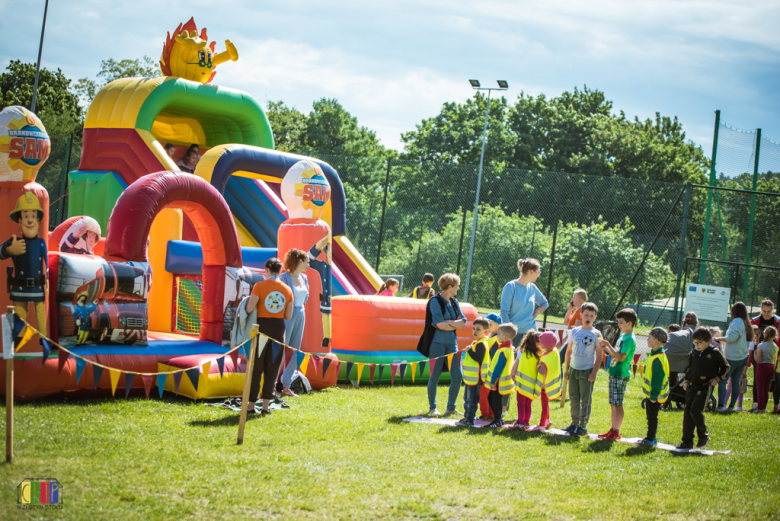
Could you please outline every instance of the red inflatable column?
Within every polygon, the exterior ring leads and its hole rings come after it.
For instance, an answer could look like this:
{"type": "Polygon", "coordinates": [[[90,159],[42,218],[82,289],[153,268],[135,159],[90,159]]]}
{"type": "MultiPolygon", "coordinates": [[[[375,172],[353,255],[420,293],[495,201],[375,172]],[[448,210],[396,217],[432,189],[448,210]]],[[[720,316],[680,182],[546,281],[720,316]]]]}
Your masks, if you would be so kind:
{"type": "Polygon", "coordinates": [[[282,261],[289,250],[295,248],[308,253],[311,267],[305,272],[309,285],[309,298],[305,308],[306,320],[301,346],[302,351],[314,354],[306,370],[306,376],[314,388],[323,388],[335,385],[338,373],[337,357],[331,353],[331,329],[330,325],[332,288],[332,241],[330,225],[320,219],[326,203],[330,200],[330,186],[319,166],[315,162],[301,161],[292,166],[282,181],[282,197],[288,209],[290,218],[281,224],[278,231],[278,255],[282,261]],[[322,371],[326,358],[332,360],[324,376],[322,371]]]}

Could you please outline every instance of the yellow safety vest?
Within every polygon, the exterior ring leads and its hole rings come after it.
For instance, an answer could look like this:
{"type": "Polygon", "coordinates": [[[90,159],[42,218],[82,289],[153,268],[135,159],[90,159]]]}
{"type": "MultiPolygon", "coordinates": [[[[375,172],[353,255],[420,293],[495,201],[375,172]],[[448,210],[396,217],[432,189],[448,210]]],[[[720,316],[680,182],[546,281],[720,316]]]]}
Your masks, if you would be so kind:
{"type": "Polygon", "coordinates": [[[538,372],[538,367],[539,359],[535,356],[528,356],[524,353],[517,354],[520,358],[515,379],[515,389],[522,395],[533,400],[537,399],[540,396],[542,384],[541,377],[538,372]]]}
{"type": "Polygon", "coordinates": [[[490,363],[490,356],[489,352],[488,339],[484,338],[473,342],[466,353],[462,368],[463,381],[465,385],[473,386],[478,385],[480,376],[483,382],[486,380],[490,363]],[[485,354],[481,366],[467,353],[476,347],[479,342],[485,347],[485,354]]]}
{"type": "Polygon", "coordinates": [[[661,390],[657,398],[657,403],[664,403],[668,400],[669,394],[669,380],[668,380],[670,372],[667,357],[664,351],[655,355],[649,355],[647,359],[646,368],[644,373],[643,392],[647,397],[651,397],[652,387],[652,379],[653,363],[655,359],[660,359],[663,368],[664,376],[661,390]]]}
{"type": "Polygon", "coordinates": [[[546,366],[547,370],[547,374],[544,378],[543,387],[548,399],[555,399],[559,397],[562,389],[562,376],[560,362],[560,355],[558,349],[554,348],[548,353],[540,358],[540,362],[546,366]]]}
{"type": "Polygon", "coordinates": [[[498,379],[497,386],[498,392],[502,395],[510,394],[515,386],[510,374],[512,366],[514,363],[514,357],[512,348],[503,348],[499,347],[494,357],[491,358],[488,373],[485,380],[486,384],[492,381],[494,369],[500,354],[504,353],[506,360],[506,364],[498,379]]]}

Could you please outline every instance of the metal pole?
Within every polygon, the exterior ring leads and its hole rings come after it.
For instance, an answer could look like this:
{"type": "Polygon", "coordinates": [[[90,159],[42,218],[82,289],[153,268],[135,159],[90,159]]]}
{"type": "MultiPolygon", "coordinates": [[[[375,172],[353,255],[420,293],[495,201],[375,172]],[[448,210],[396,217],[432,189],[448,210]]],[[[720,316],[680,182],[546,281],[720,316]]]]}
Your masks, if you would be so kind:
{"type": "MultiPolygon", "coordinates": [[[[755,212],[756,196],[754,193],[751,197],[749,220],[749,226],[747,242],[746,260],[746,264],[750,265],[755,212]]],[[[760,127],[757,131],[755,150],[754,170],[753,177],[752,190],[756,192],[757,186],[759,163],[761,131],[760,127]]],[[[743,298],[747,299],[749,280],[749,267],[746,267],[744,279],[743,298]]]]}
{"type": "MultiPolygon", "coordinates": [[[[245,373],[245,378],[239,422],[239,428],[237,438],[237,445],[243,444],[246,419],[247,415],[252,374],[256,358],[258,357],[257,352],[259,340],[259,328],[257,324],[252,325],[252,339],[250,342],[251,347],[247,359],[245,373]]],[[[268,345],[272,341],[267,337],[264,334],[262,340],[264,349],[272,348],[268,345]]]]}
{"type": "Polygon", "coordinates": [[[464,237],[465,233],[465,226],[467,210],[464,206],[463,211],[463,215],[461,232],[460,239],[458,256],[456,273],[460,276],[460,270],[462,254],[463,242],[464,237]]]}
{"type": "MultiPolygon", "coordinates": [[[[687,295],[687,280],[688,272],[687,274],[689,258],[686,257],[685,261],[684,270],[683,291],[683,295],[687,295]]],[[[685,301],[688,299],[685,297],[683,297],[681,303],[679,314],[678,322],[681,326],[683,322],[682,314],[685,308],[685,301]]]]}
{"type": "Polygon", "coordinates": [[[387,196],[388,192],[389,182],[389,178],[391,167],[391,158],[388,158],[387,163],[386,179],[385,184],[383,203],[382,208],[382,214],[380,224],[379,236],[377,254],[375,270],[378,274],[379,271],[379,267],[382,243],[383,235],[383,230],[385,217],[387,196]]]}
{"type": "Polygon", "coordinates": [[[45,28],[48,6],[48,0],[45,0],[45,8],[43,20],[41,36],[40,40],[38,58],[36,66],[36,71],[34,83],[34,87],[31,105],[31,112],[35,112],[36,107],[37,93],[38,84],[39,80],[39,76],[43,42],[44,38],[45,28]]]}
{"type": "MultiPolygon", "coordinates": [[[[709,185],[713,187],[717,185],[716,172],[716,161],[720,116],[720,110],[715,111],[716,116],[715,120],[713,146],[711,170],[710,175],[710,181],[709,185]]],[[[707,207],[706,211],[704,235],[703,240],[701,257],[706,259],[707,253],[709,228],[712,203],[712,193],[711,189],[708,193],[707,207]]],[[[706,264],[701,264],[699,276],[699,284],[703,284],[706,264]]]]}
{"type": "MultiPolygon", "coordinates": [[[[554,272],[555,253],[556,249],[559,215],[561,192],[563,181],[563,170],[559,174],[558,192],[556,196],[555,217],[553,240],[551,250],[550,264],[548,276],[548,281],[546,291],[546,295],[550,295],[551,288],[554,272]]],[[[549,310],[549,306],[545,310],[542,329],[546,328],[547,319],[549,310]]],[[[565,396],[561,399],[565,401],[565,396]]]]}
{"type": "Polygon", "coordinates": [[[50,221],[50,227],[54,224],[55,227],[63,221],[62,215],[65,202],[65,197],[64,195],[67,188],[67,180],[68,176],[73,136],[71,135],[66,143],[67,147],[61,177],[59,199],[56,214],[56,223],[51,223],[50,221]]]}
{"type": "Polygon", "coordinates": [[[478,214],[478,210],[482,175],[485,146],[487,137],[488,119],[489,113],[491,89],[488,89],[488,95],[483,133],[483,137],[481,151],[478,178],[475,201],[475,206],[472,225],[470,244],[464,295],[464,302],[468,302],[469,289],[473,258],[473,254],[478,214]]]}
{"type": "Polygon", "coordinates": [[[626,288],[617,305],[610,316],[610,320],[614,317],[631,287],[639,272],[643,267],[646,260],[653,248],[676,206],[685,191],[688,187],[684,187],[680,192],[669,211],[664,221],[655,236],[652,242],[645,253],[641,262],[634,273],[631,280],[626,288]]]}
{"type": "Polygon", "coordinates": [[[678,258],[677,277],[674,301],[673,317],[677,317],[683,269],[683,266],[685,254],[685,244],[689,215],[689,210],[692,188],[690,183],[686,185],[686,193],[684,203],[682,226],[678,258]]]}
{"type": "MultiPolygon", "coordinates": [[[[5,360],[6,366],[6,459],[6,463],[12,463],[13,457],[13,413],[14,391],[14,361],[13,356],[5,360]]],[[[13,326],[14,306],[8,306],[5,318],[8,322],[8,326],[13,331],[13,326]]],[[[10,346],[12,352],[14,347],[10,346]]]]}
{"type": "MultiPolygon", "coordinates": [[[[720,233],[722,247],[723,259],[726,260],[727,258],[727,252],[725,242],[725,237],[723,227],[721,209],[720,201],[719,196],[719,192],[715,192],[716,196],[716,203],[718,212],[718,216],[720,233]]],[[[724,270],[727,281],[729,276],[728,267],[724,265],[724,270]]]]}

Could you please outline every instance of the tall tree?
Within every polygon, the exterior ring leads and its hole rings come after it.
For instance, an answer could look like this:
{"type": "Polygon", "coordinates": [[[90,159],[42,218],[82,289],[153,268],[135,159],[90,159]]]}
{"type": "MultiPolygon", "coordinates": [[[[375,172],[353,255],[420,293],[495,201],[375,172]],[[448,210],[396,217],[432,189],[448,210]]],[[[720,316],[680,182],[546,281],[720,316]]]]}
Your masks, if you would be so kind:
{"type": "Polygon", "coordinates": [[[269,101],[266,113],[273,132],[275,149],[284,152],[299,152],[305,150],[305,137],[307,116],[295,108],[290,108],[281,101],[269,101]]]}
{"type": "Polygon", "coordinates": [[[313,103],[313,108],[306,120],[306,126],[305,145],[311,150],[325,154],[371,157],[387,157],[393,153],[381,145],[374,131],[358,124],[357,118],[351,115],[336,99],[323,98],[313,103]]]}
{"type": "MultiPolygon", "coordinates": [[[[49,111],[61,115],[69,115],[76,119],[81,118],[83,112],[79,104],[78,97],[69,90],[71,82],[62,72],[59,68],[54,72],[44,67],[40,69],[36,109],[37,113],[49,111]]],[[[29,108],[32,100],[36,63],[23,63],[19,60],[12,60],[6,68],[7,72],[0,73],[0,110],[11,105],[19,105],[29,108]]]]}
{"type": "Polygon", "coordinates": [[[82,78],[77,81],[73,88],[74,92],[79,96],[84,103],[88,105],[102,87],[114,80],[127,77],[158,77],[162,75],[158,62],[147,56],[143,56],[142,58],[132,59],[115,60],[111,58],[101,61],[101,68],[96,76],[97,80],[93,80],[88,78],[82,78]]]}

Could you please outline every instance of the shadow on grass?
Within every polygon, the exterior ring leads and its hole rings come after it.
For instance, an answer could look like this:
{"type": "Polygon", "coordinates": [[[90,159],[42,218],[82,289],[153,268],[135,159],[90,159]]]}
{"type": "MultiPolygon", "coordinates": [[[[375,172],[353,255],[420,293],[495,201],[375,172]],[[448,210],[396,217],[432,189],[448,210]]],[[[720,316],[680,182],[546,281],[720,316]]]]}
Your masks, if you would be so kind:
{"type": "MultiPolygon", "coordinates": [[[[238,426],[240,419],[240,413],[235,413],[223,417],[210,420],[193,420],[189,422],[189,425],[193,427],[208,427],[231,426],[238,426]]],[[[259,415],[247,415],[247,422],[257,420],[262,417],[259,415]]]]}
{"type": "Polygon", "coordinates": [[[623,454],[619,454],[620,457],[631,457],[647,455],[655,452],[660,449],[647,446],[637,446],[633,445],[629,446],[623,454]]]}
{"type": "Polygon", "coordinates": [[[608,440],[593,440],[584,450],[584,452],[600,453],[605,452],[610,452],[615,442],[608,440]]]}

